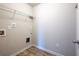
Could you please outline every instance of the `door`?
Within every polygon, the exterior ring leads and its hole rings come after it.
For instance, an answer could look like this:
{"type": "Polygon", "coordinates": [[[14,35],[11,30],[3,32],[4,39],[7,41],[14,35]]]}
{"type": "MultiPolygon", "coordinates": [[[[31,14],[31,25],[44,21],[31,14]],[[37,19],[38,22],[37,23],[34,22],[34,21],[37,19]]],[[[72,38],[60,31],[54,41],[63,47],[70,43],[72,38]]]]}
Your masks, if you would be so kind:
{"type": "MultiPolygon", "coordinates": [[[[78,42],[79,40],[79,3],[78,6],[76,13],[77,13],[77,31],[76,32],[77,36],[77,40],[76,41],[78,42]]],[[[76,44],[76,55],[79,56],[79,44],[77,43],[76,44]]]]}

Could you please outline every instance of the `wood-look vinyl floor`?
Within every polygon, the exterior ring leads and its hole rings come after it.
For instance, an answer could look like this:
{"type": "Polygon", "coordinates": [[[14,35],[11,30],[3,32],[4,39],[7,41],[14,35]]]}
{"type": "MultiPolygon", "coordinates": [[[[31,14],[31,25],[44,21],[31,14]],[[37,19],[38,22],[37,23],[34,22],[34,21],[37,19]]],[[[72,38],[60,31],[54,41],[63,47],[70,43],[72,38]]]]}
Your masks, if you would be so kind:
{"type": "Polygon", "coordinates": [[[56,56],[47,52],[37,48],[33,46],[31,48],[27,49],[20,53],[15,56],[56,56]]]}

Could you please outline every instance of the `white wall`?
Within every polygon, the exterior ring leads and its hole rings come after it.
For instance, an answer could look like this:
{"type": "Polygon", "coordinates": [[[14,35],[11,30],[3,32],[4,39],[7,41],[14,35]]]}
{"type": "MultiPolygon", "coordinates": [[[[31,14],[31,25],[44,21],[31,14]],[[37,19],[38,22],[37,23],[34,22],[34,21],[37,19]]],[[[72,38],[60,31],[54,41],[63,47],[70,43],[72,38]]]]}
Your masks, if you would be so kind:
{"type": "MultiPolygon", "coordinates": [[[[13,19],[8,17],[4,17],[4,15],[2,18],[1,13],[2,13],[0,10],[0,29],[3,29],[1,28],[6,29],[6,36],[4,37],[0,37],[0,55],[10,55],[17,52],[18,51],[27,47],[32,43],[30,42],[31,43],[26,43],[26,39],[25,41],[26,37],[30,36],[31,37],[30,33],[32,33],[32,23],[31,19],[28,18],[20,15],[15,14],[14,18],[13,19]],[[10,27],[12,23],[16,23],[16,27],[14,28],[12,28],[10,27]],[[26,18],[26,22],[25,20],[26,18]]],[[[2,8],[6,7],[7,9],[7,7],[13,9],[23,12],[29,15],[32,15],[32,9],[29,5],[25,4],[20,4],[22,3],[18,4],[14,4],[16,3],[11,4],[5,3],[7,4],[3,3],[5,4],[0,4],[0,7],[4,7],[2,8]]],[[[6,14],[9,16],[13,15],[11,14],[13,13],[6,12],[8,13],[4,12],[6,14]]]]}
{"type": "Polygon", "coordinates": [[[33,27],[34,27],[33,30],[33,35],[34,33],[33,39],[35,39],[34,42],[37,42],[36,45],[43,48],[53,51],[54,51],[61,54],[66,55],[75,55],[75,47],[73,42],[72,41],[76,39],[76,11],[75,4],[71,3],[73,4],[65,4],[59,3],[61,4],[41,4],[35,7],[34,8],[35,13],[36,17],[33,27]]]}

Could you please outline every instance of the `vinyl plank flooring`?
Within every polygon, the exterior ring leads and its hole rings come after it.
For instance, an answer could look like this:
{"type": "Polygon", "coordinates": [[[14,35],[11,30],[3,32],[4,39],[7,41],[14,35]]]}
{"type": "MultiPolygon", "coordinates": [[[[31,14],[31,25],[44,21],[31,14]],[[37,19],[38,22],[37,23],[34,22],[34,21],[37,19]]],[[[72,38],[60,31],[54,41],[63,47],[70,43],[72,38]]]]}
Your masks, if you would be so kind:
{"type": "Polygon", "coordinates": [[[47,52],[40,49],[33,46],[30,48],[29,48],[18,54],[15,56],[56,56],[53,54],[51,54],[47,52]]]}

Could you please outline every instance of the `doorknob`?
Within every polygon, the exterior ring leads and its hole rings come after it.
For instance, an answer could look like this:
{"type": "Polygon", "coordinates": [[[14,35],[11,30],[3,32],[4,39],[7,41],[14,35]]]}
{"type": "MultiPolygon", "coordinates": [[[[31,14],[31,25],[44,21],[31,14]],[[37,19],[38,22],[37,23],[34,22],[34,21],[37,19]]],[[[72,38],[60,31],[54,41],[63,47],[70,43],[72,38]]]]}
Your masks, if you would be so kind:
{"type": "Polygon", "coordinates": [[[73,40],[73,43],[79,44],[79,40],[73,40]]]}

